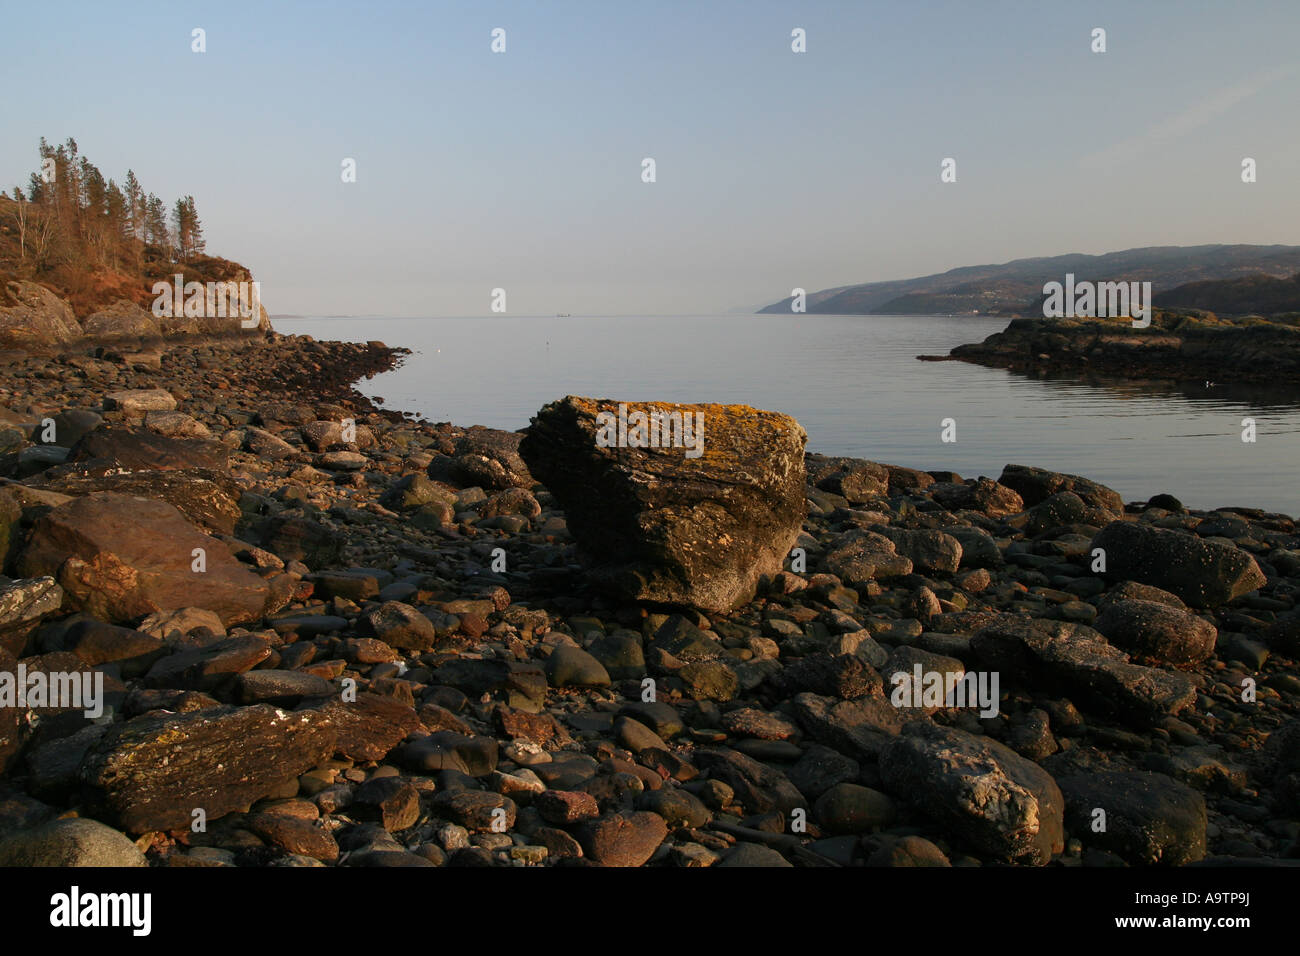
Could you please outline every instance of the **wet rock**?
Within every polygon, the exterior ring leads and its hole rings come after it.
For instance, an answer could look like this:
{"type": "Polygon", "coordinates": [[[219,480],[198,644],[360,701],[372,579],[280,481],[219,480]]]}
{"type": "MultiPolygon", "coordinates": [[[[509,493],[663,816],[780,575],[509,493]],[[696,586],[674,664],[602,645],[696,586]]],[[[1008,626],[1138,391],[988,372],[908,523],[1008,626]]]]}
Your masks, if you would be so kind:
{"type": "Polygon", "coordinates": [[[804,512],[803,429],[790,417],[739,406],[705,405],[662,406],[664,411],[703,416],[702,455],[687,458],[686,449],[598,447],[598,412],[618,413],[618,403],[570,397],[546,406],[536,415],[519,452],[565,510],[569,528],[589,562],[594,580],[626,599],[693,606],[706,610],[728,610],[750,600],[761,577],[778,572],[799,532],[804,512]]]}

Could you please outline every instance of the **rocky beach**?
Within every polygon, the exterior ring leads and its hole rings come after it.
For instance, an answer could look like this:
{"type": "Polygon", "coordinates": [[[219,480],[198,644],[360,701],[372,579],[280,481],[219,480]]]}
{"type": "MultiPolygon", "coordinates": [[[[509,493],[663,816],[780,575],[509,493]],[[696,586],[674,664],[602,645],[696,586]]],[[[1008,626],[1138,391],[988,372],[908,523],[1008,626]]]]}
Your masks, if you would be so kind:
{"type": "Polygon", "coordinates": [[[0,327],[36,329],[26,340],[8,336],[0,376],[0,705],[24,674],[27,700],[0,706],[0,864],[147,866],[582,866],[723,867],[1276,865],[1300,860],[1300,537],[1292,517],[1248,509],[1191,511],[1169,492],[1137,503],[1090,479],[1010,462],[996,479],[815,454],[792,417],[742,406],[670,406],[708,422],[698,461],[671,447],[600,447],[596,421],[620,399],[554,396],[524,434],[417,420],[372,404],[353,385],[401,360],[402,349],[251,332],[151,334],[144,310],[122,303],[113,324],[70,321],[61,339],[10,306],[0,327]],[[34,695],[74,676],[103,690],[91,707],[34,695]]]}

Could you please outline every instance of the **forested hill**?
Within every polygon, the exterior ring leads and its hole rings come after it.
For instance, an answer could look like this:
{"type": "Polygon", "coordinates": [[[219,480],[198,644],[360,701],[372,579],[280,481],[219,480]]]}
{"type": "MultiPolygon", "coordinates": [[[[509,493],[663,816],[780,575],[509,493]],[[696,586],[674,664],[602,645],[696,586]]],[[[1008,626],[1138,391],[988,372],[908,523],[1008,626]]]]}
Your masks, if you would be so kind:
{"type": "Polygon", "coordinates": [[[146,190],[130,168],[121,179],[106,176],[79,150],[74,138],[53,147],[42,138],[38,150],[39,165],[24,185],[16,185],[0,196],[0,306],[12,305],[11,281],[24,280],[40,284],[68,302],[77,316],[82,318],[124,298],[146,307],[153,301],[152,282],[180,273],[188,280],[203,282],[247,279],[249,271],[236,262],[206,255],[202,227],[193,195],[180,197],[169,203],[146,190]]]}
{"type": "MultiPolygon", "coordinates": [[[[1300,271],[1300,246],[1274,245],[1206,245],[1187,247],[1142,247],[1101,255],[1076,254],[1015,260],[1004,264],[971,266],[911,279],[848,285],[807,294],[806,312],[826,314],[1024,314],[1041,298],[1044,282],[1061,280],[1070,272],[1079,280],[1104,281],[1151,281],[1154,294],[1193,282],[1241,278],[1255,274],[1285,279],[1300,271]]],[[[792,299],[788,298],[761,309],[763,313],[790,312],[792,299]]]]}
{"type": "Polygon", "coordinates": [[[1153,296],[1155,306],[1203,310],[1226,315],[1250,315],[1273,316],[1300,312],[1300,272],[1286,278],[1278,278],[1263,274],[1254,274],[1238,278],[1190,283],[1153,296]]]}

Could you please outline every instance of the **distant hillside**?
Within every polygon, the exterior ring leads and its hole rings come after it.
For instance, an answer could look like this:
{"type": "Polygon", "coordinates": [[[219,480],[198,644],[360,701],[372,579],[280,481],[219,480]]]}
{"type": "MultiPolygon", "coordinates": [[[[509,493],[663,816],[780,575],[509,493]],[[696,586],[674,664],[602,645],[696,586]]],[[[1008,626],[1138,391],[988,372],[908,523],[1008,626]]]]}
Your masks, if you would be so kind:
{"type": "Polygon", "coordinates": [[[1189,283],[1153,296],[1154,304],[1161,307],[1195,309],[1230,315],[1256,315],[1269,316],[1300,312],[1300,272],[1285,279],[1257,273],[1239,278],[1205,281],[1189,283]]]}
{"type": "MultiPolygon", "coordinates": [[[[1194,282],[1243,278],[1258,275],[1281,279],[1300,271],[1300,246],[1274,245],[1207,245],[1190,247],[1142,247],[1097,256],[1080,254],[1021,259],[1002,264],[965,267],[918,278],[842,286],[806,295],[807,312],[823,314],[947,314],[952,313],[1023,314],[1041,297],[1043,284],[1072,272],[1078,280],[1105,281],[1151,281],[1155,294],[1194,282]]],[[[790,312],[790,297],[759,310],[763,313],[790,312]]]]}

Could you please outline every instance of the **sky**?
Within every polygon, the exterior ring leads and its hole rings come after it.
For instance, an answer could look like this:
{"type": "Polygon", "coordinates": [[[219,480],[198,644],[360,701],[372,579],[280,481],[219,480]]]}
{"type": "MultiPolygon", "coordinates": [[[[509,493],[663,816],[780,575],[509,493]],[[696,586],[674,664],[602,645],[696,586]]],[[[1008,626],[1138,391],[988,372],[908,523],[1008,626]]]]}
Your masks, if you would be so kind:
{"type": "Polygon", "coordinates": [[[699,314],[767,304],[792,293],[1025,257],[1203,243],[1300,243],[1300,3],[1229,0],[898,2],[574,2],[58,3],[8,4],[0,44],[1,187],[23,184],[38,165],[37,141],[76,138],[82,154],[120,182],[128,168],[167,202],[193,194],[210,252],[250,267],[272,314],[425,316],[489,314],[497,288],[510,314],[699,314]],[[1244,157],[1256,159],[1257,182],[1240,181],[1244,157]],[[956,160],[956,182],[939,181],[944,158],[956,160]],[[1106,30],[1106,53],[1092,52],[1094,27],[1106,30]],[[795,28],[806,31],[806,52],[792,52],[795,28]],[[505,30],[505,52],[490,49],[495,28],[505,30]],[[205,30],[206,52],[192,51],[195,28],[205,30]],[[341,181],[347,158],[356,161],[356,182],[341,181]],[[642,181],[645,158],[655,160],[655,182],[642,181]]]}

